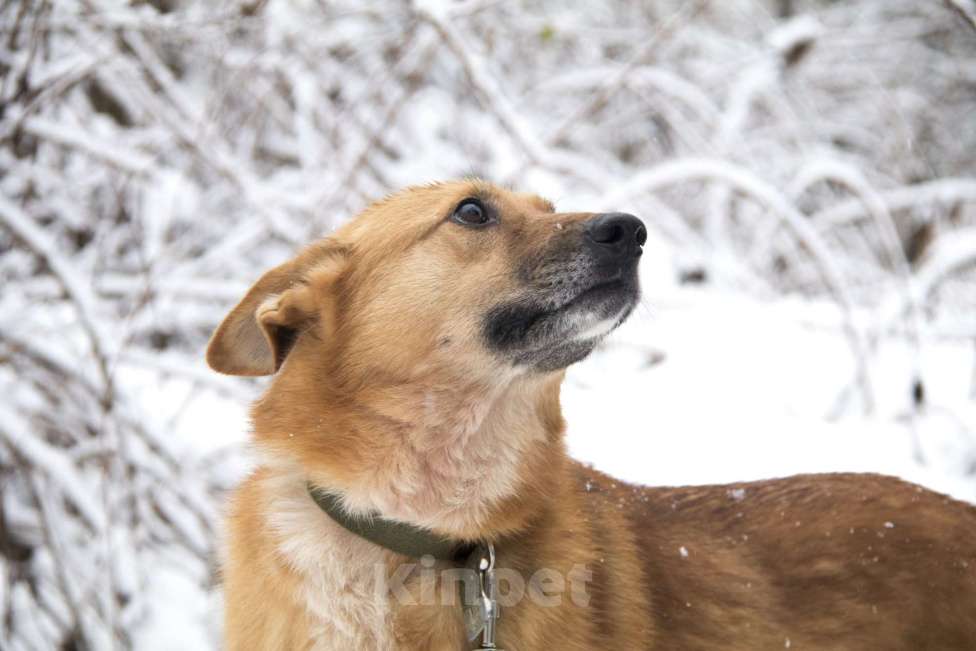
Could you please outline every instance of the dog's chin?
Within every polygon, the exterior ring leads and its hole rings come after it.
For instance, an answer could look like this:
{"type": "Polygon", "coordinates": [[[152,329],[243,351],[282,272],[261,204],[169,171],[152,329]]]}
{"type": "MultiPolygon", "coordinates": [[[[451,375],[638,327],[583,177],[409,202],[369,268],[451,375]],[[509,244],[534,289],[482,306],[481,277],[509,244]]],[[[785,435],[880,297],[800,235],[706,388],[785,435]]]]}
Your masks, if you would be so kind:
{"type": "Polygon", "coordinates": [[[597,283],[556,307],[544,306],[532,301],[517,301],[494,309],[486,321],[485,334],[490,347],[516,365],[542,372],[559,370],[585,358],[603,338],[627,319],[637,302],[639,294],[636,279],[618,278],[605,282],[597,283]]]}

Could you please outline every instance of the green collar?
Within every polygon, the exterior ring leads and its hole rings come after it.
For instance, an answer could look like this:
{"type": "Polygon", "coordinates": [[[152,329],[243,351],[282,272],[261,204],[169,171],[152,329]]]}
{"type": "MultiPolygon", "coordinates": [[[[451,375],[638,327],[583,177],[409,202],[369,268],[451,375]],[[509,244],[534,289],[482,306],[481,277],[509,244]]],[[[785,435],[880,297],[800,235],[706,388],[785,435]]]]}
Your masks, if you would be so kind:
{"type": "Polygon", "coordinates": [[[339,496],[308,483],[307,488],[310,495],[320,509],[345,529],[373,543],[396,553],[415,558],[429,555],[439,560],[458,562],[463,562],[474,549],[474,544],[449,539],[434,533],[429,530],[401,522],[385,519],[378,514],[364,517],[350,515],[343,507],[339,496]]]}

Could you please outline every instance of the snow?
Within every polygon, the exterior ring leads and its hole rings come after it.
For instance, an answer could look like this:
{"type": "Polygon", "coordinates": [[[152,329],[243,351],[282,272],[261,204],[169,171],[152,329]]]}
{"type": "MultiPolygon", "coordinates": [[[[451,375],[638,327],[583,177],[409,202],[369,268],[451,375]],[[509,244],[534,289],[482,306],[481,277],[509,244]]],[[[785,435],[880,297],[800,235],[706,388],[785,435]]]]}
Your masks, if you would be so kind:
{"type": "Polygon", "coordinates": [[[136,151],[127,150],[112,143],[97,141],[76,125],[69,125],[59,124],[48,120],[32,117],[24,121],[24,126],[27,131],[37,136],[47,138],[64,145],[76,147],[125,171],[134,174],[151,174],[153,170],[153,163],[148,157],[136,151]]]}
{"type": "MultiPolygon", "coordinates": [[[[725,483],[729,502],[749,502],[746,481],[805,472],[867,471],[892,474],[976,502],[976,188],[971,88],[976,72],[973,0],[812,2],[784,17],[757,0],[710,4],[707,12],[681,0],[615,4],[424,0],[411,3],[300,2],[240,3],[87,3],[70,0],[23,20],[18,2],[1,5],[0,90],[0,451],[1,531],[32,554],[23,564],[0,557],[0,647],[17,650],[66,646],[73,630],[89,648],[219,649],[218,541],[224,496],[253,466],[247,450],[248,408],[266,382],[216,376],[202,361],[208,335],[258,276],[375,199],[401,186],[474,173],[551,198],[560,210],[630,211],[644,219],[649,237],[641,264],[643,299],[637,311],[589,358],[569,370],[562,395],[570,453],[584,462],[629,482],[660,486],[725,483]]],[[[904,513],[875,524],[879,536],[900,525],[904,513]]],[[[693,560],[694,539],[673,552],[693,560]]]]}
{"type": "MultiPolygon", "coordinates": [[[[644,308],[607,341],[601,352],[570,369],[562,397],[571,453],[599,469],[627,480],[657,485],[729,483],[801,473],[850,471],[894,474],[964,499],[976,501],[976,487],[954,467],[970,443],[965,436],[954,436],[937,403],[912,421],[904,418],[903,405],[908,387],[895,380],[909,363],[897,345],[873,372],[879,394],[878,415],[870,418],[855,415],[834,420],[828,417],[840,389],[851,380],[854,368],[836,317],[826,319],[830,306],[786,300],[771,304],[724,293],[678,289],[658,297],[644,293],[644,308]],[[945,446],[928,451],[925,465],[915,457],[915,440],[944,439],[945,446]],[[663,351],[664,360],[648,368],[647,360],[654,351],[663,351]],[[834,331],[825,328],[833,320],[834,331]]],[[[947,345],[937,370],[944,375],[966,375],[975,361],[971,345],[947,345]]],[[[968,401],[965,390],[943,390],[947,406],[968,401]]],[[[746,499],[745,491],[729,493],[733,499],[746,499]]]]}
{"type": "Polygon", "coordinates": [[[19,415],[0,405],[0,420],[3,424],[3,430],[6,441],[17,449],[24,457],[21,461],[41,470],[48,481],[62,485],[65,494],[96,534],[104,528],[106,517],[100,501],[94,495],[89,483],[77,471],[66,457],[37,437],[32,435],[31,430],[19,415]]]}
{"type": "Polygon", "coordinates": [[[219,623],[222,617],[220,599],[218,593],[202,591],[194,577],[186,575],[186,559],[155,559],[153,575],[147,586],[146,600],[157,605],[152,611],[148,619],[137,629],[132,648],[148,651],[172,651],[176,649],[202,649],[219,648],[219,623]]]}

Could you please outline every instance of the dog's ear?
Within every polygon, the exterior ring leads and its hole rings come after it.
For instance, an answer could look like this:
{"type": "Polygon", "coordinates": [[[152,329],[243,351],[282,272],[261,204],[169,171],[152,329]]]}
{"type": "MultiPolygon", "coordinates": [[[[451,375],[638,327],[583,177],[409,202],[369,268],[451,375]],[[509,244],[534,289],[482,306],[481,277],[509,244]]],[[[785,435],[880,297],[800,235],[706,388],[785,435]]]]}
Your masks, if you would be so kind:
{"type": "Polygon", "coordinates": [[[209,366],[218,372],[232,375],[251,376],[269,375],[277,372],[300,334],[315,320],[320,318],[337,272],[335,255],[318,256],[315,265],[308,262],[312,255],[308,251],[296,259],[270,270],[261,277],[217,328],[210,340],[206,355],[209,366]]]}

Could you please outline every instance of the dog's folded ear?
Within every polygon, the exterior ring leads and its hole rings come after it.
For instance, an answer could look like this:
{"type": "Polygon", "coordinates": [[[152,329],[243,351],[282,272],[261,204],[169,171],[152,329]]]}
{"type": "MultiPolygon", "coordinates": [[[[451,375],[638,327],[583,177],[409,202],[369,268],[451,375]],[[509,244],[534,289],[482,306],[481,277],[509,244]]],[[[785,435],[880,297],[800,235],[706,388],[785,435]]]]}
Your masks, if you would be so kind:
{"type": "Polygon", "coordinates": [[[278,371],[301,332],[321,316],[336,273],[335,265],[329,263],[334,256],[319,257],[315,264],[309,262],[313,251],[307,251],[296,259],[270,270],[261,277],[217,328],[210,340],[206,355],[207,362],[212,369],[225,374],[247,376],[269,375],[278,371]]]}

